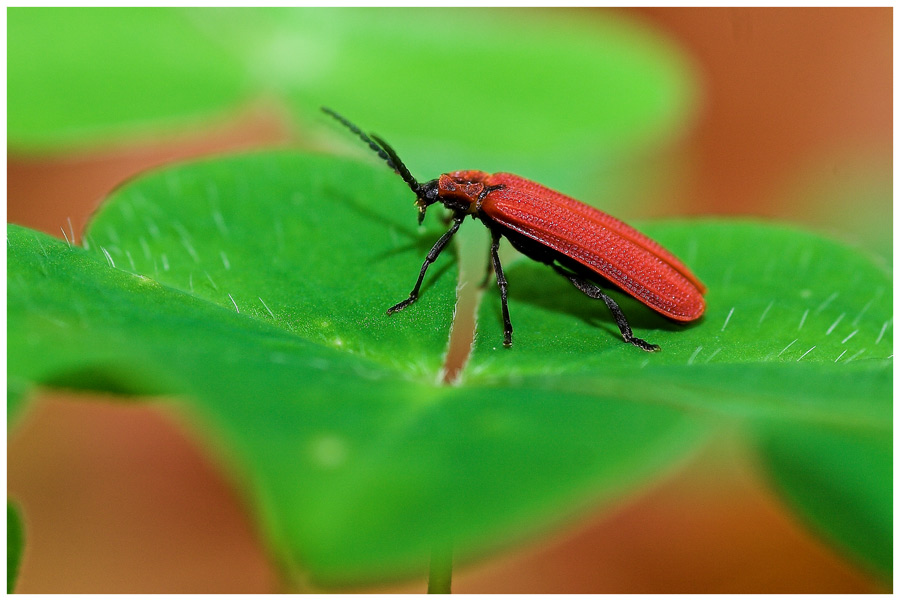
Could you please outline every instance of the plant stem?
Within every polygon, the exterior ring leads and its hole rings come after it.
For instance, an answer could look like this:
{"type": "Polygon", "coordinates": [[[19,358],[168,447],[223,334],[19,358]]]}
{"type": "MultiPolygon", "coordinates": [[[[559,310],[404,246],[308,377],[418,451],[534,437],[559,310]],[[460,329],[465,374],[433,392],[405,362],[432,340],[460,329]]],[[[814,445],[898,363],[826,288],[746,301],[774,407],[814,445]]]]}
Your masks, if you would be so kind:
{"type": "Polygon", "coordinates": [[[432,550],[432,554],[430,564],[428,582],[428,594],[447,594],[451,593],[451,589],[452,567],[453,563],[452,554],[452,548],[448,545],[444,547],[436,547],[432,550]]]}

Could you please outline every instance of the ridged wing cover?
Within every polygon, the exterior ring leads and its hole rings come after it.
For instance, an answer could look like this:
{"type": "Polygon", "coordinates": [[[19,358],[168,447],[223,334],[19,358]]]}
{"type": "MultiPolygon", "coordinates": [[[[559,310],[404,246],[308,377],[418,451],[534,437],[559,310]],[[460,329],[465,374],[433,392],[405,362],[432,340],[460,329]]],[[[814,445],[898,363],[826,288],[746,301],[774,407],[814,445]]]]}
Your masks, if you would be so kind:
{"type": "Polygon", "coordinates": [[[481,208],[492,220],[559,252],[610,281],[649,307],[670,318],[681,321],[690,321],[699,318],[705,310],[705,287],[682,262],[656,242],[624,223],[592,207],[529,180],[507,173],[498,173],[490,176],[485,183],[489,185],[504,185],[503,189],[490,192],[484,200],[481,208]]]}

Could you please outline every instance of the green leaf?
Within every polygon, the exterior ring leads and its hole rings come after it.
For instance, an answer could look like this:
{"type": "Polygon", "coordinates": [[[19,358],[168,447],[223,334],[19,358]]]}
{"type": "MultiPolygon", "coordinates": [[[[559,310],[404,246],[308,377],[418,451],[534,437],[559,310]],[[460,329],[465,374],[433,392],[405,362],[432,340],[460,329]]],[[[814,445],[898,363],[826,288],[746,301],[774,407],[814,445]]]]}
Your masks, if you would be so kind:
{"type": "Polygon", "coordinates": [[[621,343],[617,328],[602,305],[583,296],[561,278],[547,279],[546,268],[524,260],[509,265],[510,311],[515,328],[515,352],[503,349],[498,295],[494,291],[482,306],[475,349],[464,382],[500,384],[511,381],[527,387],[614,390],[622,397],[683,407],[686,412],[700,411],[744,423],[777,487],[804,518],[883,575],[890,572],[892,540],[891,452],[892,430],[892,284],[887,272],[866,258],[838,244],[792,228],[735,222],[686,222],[680,227],[646,225],[641,228],[685,260],[708,287],[706,315],[698,325],[678,326],[644,310],[637,302],[623,298],[621,305],[638,335],[662,346],[662,353],[635,357],[632,348],[621,343]]]}
{"type": "Polygon", "coordinates": [[[541,182],[556,177],[556,184],[568,188],[570,182],[593,183],[596,191],[597,177],[626,157],[658,146],[682,133],[696,107],[697,85],[692,66],[682,51],[665,37],[634,18],[614,11],[555,12],[546,10],[406,9],[327,9],[221,10],[203,21],[208,30],[234,41],[258,82],[285,95],[302,123],[322,119],[317,108],[324,103],[384,137],[408,156],[413,173],[435,174],[473,164],[484,170],[528,173],[541,182]]]}
{"type": "MultiPolygon", "coordinates": [[[[636,303],[621,302],[639,335],[663,345],[663,352],[649,355],[622,343],[607,313],[543,267],[523,261],[508,263],[516,345],[500,349],[499,305],[493,290],[482,308],[474,353],[459,386],[438,385],[454,309],[455,262],[445,253],[430,270],[419,302],[391,317],[383,310],[406,295],[425,254],[444,228],[432,210],[423,231],[416,231],[409,190],[382,167],[287,153],[270,153],[200,162],[147,175],[118,190],[97,214],[86,237],[89,252],[28,230],[9,227],[9,373],[11,381],[171,395],[199,433],[232,468],[284,572],[328,584],[425,574],[431,551],[451,543],[462,562],[545,530],[589,507],[610,502],[675,466],[721,425],[739,425],[759,447],[790,502],[815,525],[834,518],[834,504],[811,505],[802,494],[789,494],[806,483],[765,435],[854,423],[858,435],[847,461],[867,465],[873,477],[890,478],[890,468],[862,442],[881,449],[891,432],[890,277],[848,249],[796,230],[731,222],[672,223],[645,228],[689,263],[710,287],[708,315],[687,328],[658,319],[636,303]]],[[[849,492],[850,479],[834,476],[832,500],[856,494],[858,508],[884,507],[881,488],[849,492]]],[[[822,530],[870,560],[874,555],[823,525],[822,530]]],[[[845,526],[869,518],[844,507],[845,526]]],[[[802,456],[815,463],[814,441],[802,456]]]]}
{"type": "MultiPolygon", "coordinates": [[[[699,369],[701,365],[737,364],[773,364],[796,368],[806,364],[854,365],[860,360],[881,364],[892,354],[891,285],[890,274],[867,258],[839,244],[798,229],[751,222],[707,220],[642,226],[642,230],[681,257],[708,287],[707,310],[702,320],[684,327],[643,309],[638,302],[626,298],[620,303],[639,337],[642,330],[654,330],[647,339],[662,346],[664,352],[640,357],[649,368],[666,365],[699,369]]],[[[604,340],[620,337],[602,305],[577,292],[564,278],[546,278],[546,267],[523,258],[505,268],[513,302],[521,297],[515,317],[517,325],[516,340],[528,348],[512,354],[493,349],[502,339],[498,297],[493,290],[481,313],[479,342],[470,366],[477,371],[490,367],[491,374],[544,371],[559,372],[556,366],[544,366],[543,360],[548,352],[566,355],[566,371],[589,372],[608,368],[608,358],[585,353],[585,345],[603,346],[598,352],[627,355],[631,349],[620,345],[603,345],[604,340]],[[598,330],[585,321],[600,321],[599,333],[587,340],[584,333],[598,330]],[[604,328],[608,335],[596,341],[604,328]]]]}
{"type": "Polygon", "coordinates": [[[239,62],[220,42],[200,35],[186,12],[167,8],[17,8],[8,8],[8,142],[13,151],[34,152],[100,145],[135,136],[172,134],[185,127],[207,124],[248,97],[248,79],[239,62]]]}
{"type": "Polygon", "coordinates": [[[817,163],[792,176],[796,181],[779,195],[769,200],[764,210],[767,214],[778,215],[815,226],[818,230],[827,232],[831,236],[870,252],[890,266],[893,254],[893,221],[890,217],[893,205],[893,163],[891,155],[873,154],[860,154],[858,148],[850,147],[837,156],[821,157],[817,163]],[[841,168],[836,171],[835,164],[840,164],[841,168]]]}
{"type": "Polygon", "coordinates": [[[416,215],[401,181],[381,168],[315,157],[275,154],[206,162],[149,176],[117,192],[96,217],[87,238],[91,253],[19,227],[9,229],[10,376],[56,386],[98,387],[136,393],[171,393],[237,470],[277,557],[288,571],[306,570],[318,581],[370,580],[424,572],[432,547],[450,538],[463,559],[518,539],[599,500],[615,498],[679,458],[696,444],[704,425],[668,407],[632,406],[613,397],[490,387],[462,389],[437,385],[452,316],[456,275],[449,255],[436,265],[416,308],[388,318],[383,310],[406,292],[438,230],[433,224],[421,234],[412,227],[416,215]]]}
{"type": "Polygon", "coordinates": [[[7,506],[7,593],[11,594],[14,592],[19,573],[24,546],[25,539],[23,526],[21,517],[16,507],[8,501],[7,506]]]}
{"type": "MultiPolygon", "coordinates": [[[[851,552],[859,560],[885,580],[890,580],[893,561],[893,481],[891,477],[893,463],[892,432],[884,416],[877,437],[878,426],[850,419],[839,423],[796,425],[777,421],[760,424],[757,434],[763,458],[774,482],[791,504],[801,508],[803,517],[851,552]]],[[[879,382],[863,390],[887,392],[892,382],[888,374],[879,382]]]]}
{"type": "MultiPolygon", "coordinates": [[[[571,192],[621,203],[648,181],[622,166],[682,134],[696,108],[697,82],[688,58],[670,41],[635,19],[610,10],[575,13],[513,9],[202,9],[12,8],[9,12],[9,145],[16,151],[38,152],[105,144],[141,136],[167,134],[206,123],[256,96],[287,103],[301,129],[327,135],[319,106],[326,104],[387,138],[422,178],[462,167],[521,172],[571,192]]],[[[347,145],[359,153],[357,142],[347,145]]]]}

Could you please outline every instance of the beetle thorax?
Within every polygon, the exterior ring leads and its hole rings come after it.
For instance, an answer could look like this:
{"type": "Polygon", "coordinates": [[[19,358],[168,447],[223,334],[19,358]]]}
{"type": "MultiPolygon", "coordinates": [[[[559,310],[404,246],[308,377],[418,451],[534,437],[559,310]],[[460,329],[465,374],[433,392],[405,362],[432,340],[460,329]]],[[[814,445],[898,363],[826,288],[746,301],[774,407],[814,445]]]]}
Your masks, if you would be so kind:
{"type": "Polygon", "coordinates": [[[438,181],[438,194],[440,202],[450,209],[463,211],[469,213],[474,213],[477,202],[485,190],[485,181],[488,176],[486,172],[470,170],[471,171],[457,171],[441,175],[438,181]]]}

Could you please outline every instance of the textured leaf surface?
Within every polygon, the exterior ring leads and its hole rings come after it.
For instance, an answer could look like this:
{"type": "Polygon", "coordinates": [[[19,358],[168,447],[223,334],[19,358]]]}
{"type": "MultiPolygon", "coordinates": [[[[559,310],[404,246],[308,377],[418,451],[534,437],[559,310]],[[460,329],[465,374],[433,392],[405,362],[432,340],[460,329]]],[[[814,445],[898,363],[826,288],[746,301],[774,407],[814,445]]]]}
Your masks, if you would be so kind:
{"type": "Polygon", "coordinates": [[[31,383],[170,395],[236,473],[276,555],[287,572],[303,572],[323,583],[423,574],[431,549],[451,541],[463,560],[549,527],[580,509],[618,497],[678,461],[721,423],[742,425],[785,496],[805,517],[866,560],[882,566],[891,507],[883,486],[855,486],[890,476],[891,372],[890,278],[852,251],[797,230],[734,222],[676,223],[644,228],[691,265],[710,288],[708,316],[687,329],[656,318],[632,302],[621,303],[639,334],[664,347],[651,356],[622,343],[604,309],[585,299],[546,268],[523,261],[508,263],[516,346],[501,349],[498,299],[491,290],[482,309],[475,350],[460,386],[437,386],[452,317],[456,271],[452,257],[444,256],[431,268],[421,300],[390,318],[383,310],[407,294],[424,255],[443,228],[434,214],[418,232],[408,190],[387,170],[321,157],[274,153],[202,162],[148,175],[117,191],[94,219],[87,237],[89,252],[13,225],[9,230],[9,381],[22,391],[31,383]],[[846,464],[831,474],[823,462],[839,452],[846,464]],[[869,545],[850,535],[854,526],[869,528],[869,545]],[[827,497],[808,485],[829,485],[827,497]],[[790,444],[796,432],[805,444],[790,444]]]}
{"type": "Polygon", "coordinates": [[[18,381],[143,393],[173,393],[239,473],[274,548],[288,570],[307,570],[320,581],[368,579],[423,572],[432,547],[451,538],[463,559],[553,523],[588,503],[616,496],[684,454],[703,427],[674,409],[654,406],[633,407],[613,396],[524,390],[514,386],[454,388],[436,386],[452,317],[456,274],[451,256],[441,257],[416,308],[388,318],[383,310],[404,295],[441,225],[417,233],[408,191],[386,170],[328,159],[279,154],[208,162],[149,176],[119,191],[96,217],[87,238],[90,253],[22,228],[10,228],[10,339],[16,341],[9,370],[18,381]]]}
{"type": "Polygon", "coordinates": [[[616,389],[620,396],[682,407],[687,412],[697,411],[743,422],[774,482],[790,504],[821,531],[833,537],[873,568],[884,573],[890,572],[892,540],[891,450],[892,432],[892,282],[885,271],[866,258],[838,244],[795,229],[751,223],[698,222],[666,227],[649,226],[643,229],[683,259],[709,288],[707,313],[700,323],[685,327],[670,323],[626,298],[621,304],[638,335],[662,346],[662,352],[629,360],[632,349],[620,343],[618,330],[601,303],[586,298],[560,278],[549,278],[545,267],[523,260],[507,268],[516,353],[504,352],[498,295],[492,292],[481,308],[478,340],[466,373],[466,383],[517,381],[519,385],[616,389]]]}

